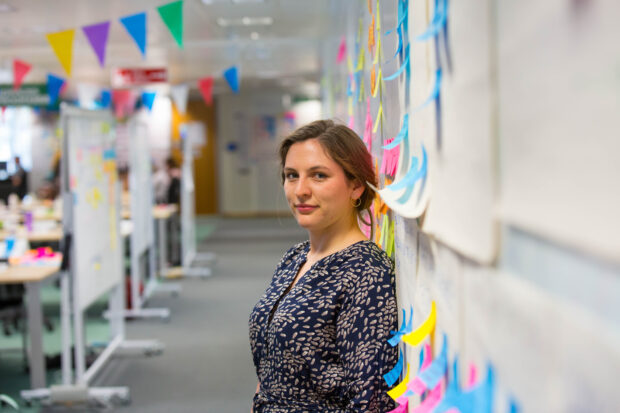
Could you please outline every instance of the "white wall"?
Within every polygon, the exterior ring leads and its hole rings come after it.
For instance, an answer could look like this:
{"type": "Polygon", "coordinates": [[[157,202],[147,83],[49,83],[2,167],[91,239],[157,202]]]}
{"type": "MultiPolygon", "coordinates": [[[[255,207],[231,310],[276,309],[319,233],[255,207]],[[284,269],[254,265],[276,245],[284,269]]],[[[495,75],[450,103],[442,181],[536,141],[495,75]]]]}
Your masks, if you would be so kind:
{"type": "MultiPolygon", "coordinates": [[[[283,104],[285,92],[276,90],[253,90],[239,95],[223,95],[218,98],[217,104],[218,138],[217,159],[220,212],[226,214],[287,213],[288,209],[283,193],[278,173],[279,169],[279,161],[277,155],[277,148],[282,138],[295,127],[284,119],[284,114],[287,110],[283,104]],[[264,117],[274,117],[276,122],[275,136],[270,136],[265,130],[262,122],[264,117]]],[[[308,101],[294,105],[291,109],[295,114],[297,126],[320,117],[320,103],[316,101],[308,101]]]]}

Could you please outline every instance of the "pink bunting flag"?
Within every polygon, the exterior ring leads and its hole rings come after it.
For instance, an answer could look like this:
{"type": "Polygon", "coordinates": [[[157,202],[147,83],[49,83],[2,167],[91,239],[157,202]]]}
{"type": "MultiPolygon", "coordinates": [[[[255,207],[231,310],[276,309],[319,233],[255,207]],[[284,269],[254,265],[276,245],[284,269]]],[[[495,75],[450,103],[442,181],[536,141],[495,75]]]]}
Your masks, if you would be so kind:
{"type": "Polygon", "coordinates": [[[112,100],[117,118],[122,118],[130,114],[134,107],[135,103],[135,97],[132,91],[127,89],[120,90],[112,90],[112,100]]]}
{"type": "MultiPolygon", "coordinates": [[[[398,145],[391,149],[384,149],[380,171],[380,173],[390,176],[394,176],[398,167],[398,162],[400,154],[400,145],[398,145]]],[[[395,139],[393,138],[384,141],[384,146],[392,142],[395,139]]]]}
{"type": "Polygon", "coordinates": [[[212,93],[213,81],[213,77],[204,77],[198,81],[199,89],[204,100],[207,105],[212,105],[212,93]]]}
{"type": "Polygon", "coordinates": [[[342,36],[341,42],[339,46],[337,58],[337,63],[340,63],[344,61],[346,54],[346,41],[345,36],[342,36]]]}
{"type": "Polygon", "coordinates": [[[371,99],[367,98],[367,104],[366,113],[365,126],[364,131],[363,140],[369,152],[371,151],[372,139],[372,130],[373,126],[371,113],[370,110],[370,100],[371,99]]]}
{"type": "Polygon", "coordinates": [[[18,59],[14,59],[13,63],[14,81],[14,87],[13,85],[14,90],[18,90],[23,82],[25,77],[31,69],[32,67],[31,65],[25,62],[18,59]]]}

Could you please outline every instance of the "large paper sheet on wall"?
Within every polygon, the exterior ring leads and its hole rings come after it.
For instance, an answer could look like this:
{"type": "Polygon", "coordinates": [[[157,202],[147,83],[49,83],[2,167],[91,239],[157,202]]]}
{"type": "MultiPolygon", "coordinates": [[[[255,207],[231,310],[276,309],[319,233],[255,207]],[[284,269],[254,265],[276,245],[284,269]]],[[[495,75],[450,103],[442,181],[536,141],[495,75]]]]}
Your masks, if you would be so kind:
{"type": "MultiPolygon", "coordinates": [[[[506,273],[498,273],[487,268],[464,265],[464,312],[463,329],[465,333],[464,350],[461,354],[463,362],[474,362],[480,366],[491,360],[495,368],[499,388],[495,398],[497,403],[506,402],[510,396],[519,401],[522,411],[564,412],[569,411],[615,411],[620,402],[620,397],[617,391],[617,373],[620,368],[620,338],[618,332],[587,311],[570,302],[561,300],[543,291],[533,284],[506,273]]],[[[507,411],[506,406],[497,405],[495,411],[507,411]]]]}
{"type": "Polygon", "coordinates": [[[620,2],[611,0],[593,2],[553,0],[543,2],[531,0],[517,2],[499,1],[497,7],[498,23],[501,186],[501,214],[504,221],[559,243],[572,246],[600,257],[620,262],[620,193],[618,189],[620,141],[620,109],[618,68],[620,64],[620,44],[617,33],[620,2]]]}
{"type": "Polygon", "coordinates": [[[437,40],[416,41],[416,37],[428,27],[428,17],[435,11],[426,9],[434,2],[410,2],[410,12],[412,19],[410,38],[412,50],[411,113],[410,125],[412,148],[421,142],[425,145],[429,159],[430,199],[422,229],[463,254],[479,262],[488,263],[496,256],[498,242],[494,228],[494,185],[491,93],[490,26],[489,0],[450,2],[446,32],[440,32],[437,40]],[[421,108],[435,86],[439,68],[441,72],[441,83],[439,99],[421,108]]]}
{"type": "Polygon", "coordinates": [[[119,185],[117,177],[114,130],[112,118],[109,113],[88,111],[63,106],[62,115],[65,120],[64,129],[68,159],[69,185],[73,197],[72,216],[73,251],[72,264],[72,273],[76,287],[74,300],[78,300],[79,308],[85,309],[109,289],[122,281],[119,209],[120,203],[119,185]]]}

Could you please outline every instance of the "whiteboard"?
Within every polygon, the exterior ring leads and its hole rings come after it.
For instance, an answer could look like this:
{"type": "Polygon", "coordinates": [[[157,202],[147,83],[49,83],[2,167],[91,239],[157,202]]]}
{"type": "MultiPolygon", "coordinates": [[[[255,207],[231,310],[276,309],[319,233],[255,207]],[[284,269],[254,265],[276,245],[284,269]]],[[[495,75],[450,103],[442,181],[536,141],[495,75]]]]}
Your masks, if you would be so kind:
{"type": "Polygon", "coordinates": [[[151,162],[147,125],[139,120],[133,119],[130,123],[129,127],[130,145],[129,184],[131,216],[133,224],[132,239],[132,251],[134,251],[139,255],[145,251],[154,244],[154,225],[152,211],[154,198],[153,193],[151,162]]]}
{"type": "MultiPolygon", "coordinates": [[[[411,108],[418,108],[427,98],[435,83],[435,70],[440,66],[442,73],[439,111],[433,103],[418,111],[413,110],[411,118],[414,142],[423,142],[428,152],[432,192],[423,225],[423,230],[468,257],[482,263],[491,263],[498,251],[498,236],[494,226],[495,212],[495,176],[492,95],[491,58],[491,16],[489,12],[491,0],[465,0],[450,2],[448,22],[448,42],[450,54],[447,53],[443,33],[439,36],[439,66],[436,57],[436,41],[417,42],[414,38],[427,28],[427,11],[425,2],[410,2],[410,8],[413,18],[410,34],[413,66],[411,108]],[[439,132],[435,124],[438,116],[440,124],[439,132]]],[[[426,2],[432,7],[433,2],[426,2]]]]}
{"type": "Polygon", "coordinates": [[[617,95],[620,88],[620,43],[618,39],[618,17],[620,13],[620,2],[613,0],[582,2],[558,0],[531,1],[499,1],[497,6],[499,59],[498,68],[499,79],[501,191],[501,217],[506,222],[555,242],[571,246],[604,259],[620,262],[620,193],[618,189],[620,141],[620,100],[617,95]]]}
{"type": "Polygon", "coordinates": [[[72,236],[71,272],[73,277],[74,295],[78,308],[84,310],[98,298],[112,287],[122,282],[122,248],[119,228],[120,188],[117,175],[113,118],[109,112],[82,110],[64,105],[61,110],[64,138],[64,157],[69,166],[62,171],[69,174],[63,180],[63,192],[70,191],[73,200],[68,217],[62,217],[69,223],[72,236]]]}

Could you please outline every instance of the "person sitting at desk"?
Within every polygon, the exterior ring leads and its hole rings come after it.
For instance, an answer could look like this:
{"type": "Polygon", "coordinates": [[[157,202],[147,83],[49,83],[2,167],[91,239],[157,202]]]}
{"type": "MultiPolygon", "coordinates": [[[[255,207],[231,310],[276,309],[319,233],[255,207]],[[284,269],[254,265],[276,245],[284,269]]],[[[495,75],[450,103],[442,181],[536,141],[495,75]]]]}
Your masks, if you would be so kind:
{"type": "Polygon", "coordinates": [[[21,200],[28,192],[27,173],[21,165],[20,157],[16,156],[14,159],[16,171],[11,177],[12,188],[12,192],[17,194],[21,200]]]}

